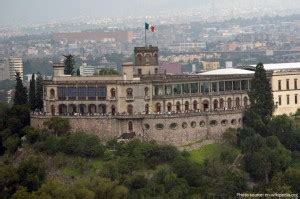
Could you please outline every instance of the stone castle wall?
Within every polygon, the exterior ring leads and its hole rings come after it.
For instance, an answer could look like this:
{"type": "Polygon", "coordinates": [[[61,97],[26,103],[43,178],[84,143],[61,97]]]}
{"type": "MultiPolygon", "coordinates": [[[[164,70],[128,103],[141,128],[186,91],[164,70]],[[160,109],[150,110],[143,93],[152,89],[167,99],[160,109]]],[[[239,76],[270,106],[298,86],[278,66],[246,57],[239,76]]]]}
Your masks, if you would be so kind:
{"type": "MultiPolygon", "coordinates": [[[[146,140],[155,140],[159,143],[180,146],[186,145],[201,140],[210,139],[214,139],[218,140],[222,138],[222,134],[229,128],[238,128],[242,126],[242,118],[243,116],[241,111],[231,111],[224,113],[192,114],[168,115],[151,115],[127,116],[105,117],[64,117],[69,119],[73,132],[80,131],[95,134],[105,141],[115,138],[117,138],[124,133],[128,133],[128,123],[132,122],[133,126],[133,130],[138,138],[146,140]]],[[[36,128],[44,128],[43,123],[51,117],[49,116],[31,116],[31,125],[36,128]]]]}

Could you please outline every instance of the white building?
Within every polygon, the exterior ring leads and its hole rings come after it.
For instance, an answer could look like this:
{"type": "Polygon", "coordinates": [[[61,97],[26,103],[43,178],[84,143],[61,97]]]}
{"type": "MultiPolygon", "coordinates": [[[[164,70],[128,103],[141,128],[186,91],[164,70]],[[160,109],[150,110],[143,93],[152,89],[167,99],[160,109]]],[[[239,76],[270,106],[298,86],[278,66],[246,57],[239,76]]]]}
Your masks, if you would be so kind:
{"type": "Polygon", "coordinates": [[[15,80],[16,71],[17,72],[21,74],[20,75],[23,81],[23,67],[22,58],[20,58],[10,57],[9,62],[9,74],[10,80],[15,80]]]}
{"type": "Polygon", "coordinates": [[[95,67],[93,66],[88,65],[85,63],[82,64],[84,65],[80,66],[80,75],[83,76],[93,76],[95,72],[95,67]]]}
{"type": "Polygon", "coordinates": [[[9,67],[8,60],[3,58],[2,60],[0,57],[0,81],[4,80],[9,79],[9,67]]]}

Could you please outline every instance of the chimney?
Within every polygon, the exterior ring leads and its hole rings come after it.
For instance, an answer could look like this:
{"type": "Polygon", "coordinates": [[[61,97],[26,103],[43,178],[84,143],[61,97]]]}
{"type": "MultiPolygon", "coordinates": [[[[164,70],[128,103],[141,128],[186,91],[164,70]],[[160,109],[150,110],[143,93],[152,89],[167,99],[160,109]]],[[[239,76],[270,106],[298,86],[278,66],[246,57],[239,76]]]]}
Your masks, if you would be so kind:
{"type": "Polygon", "coordinates": [[[133,63],[131,62],[126,62],[125,64],[124,62],[122,66],[124,79],[125,81],[129,80],[127,81],[132,81],[133,79],[133,63]]]}
{"type": "Polygon", "coordinates": [[[54,63],[53,66],[53,77],[65,76],[64,71],[65,66],[64,63],[54,63]]]}

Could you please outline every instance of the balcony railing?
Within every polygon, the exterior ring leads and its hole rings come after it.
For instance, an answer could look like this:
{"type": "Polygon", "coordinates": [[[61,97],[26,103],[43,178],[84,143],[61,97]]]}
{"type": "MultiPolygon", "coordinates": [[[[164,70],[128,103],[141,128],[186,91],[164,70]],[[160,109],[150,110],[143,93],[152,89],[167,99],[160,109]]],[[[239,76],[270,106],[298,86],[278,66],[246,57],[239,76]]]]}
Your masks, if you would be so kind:
{"type": "Polygon", "coordinates": [[[126,99],[126,101],[134,101],[134,96],[127,96],[126,99]]]}

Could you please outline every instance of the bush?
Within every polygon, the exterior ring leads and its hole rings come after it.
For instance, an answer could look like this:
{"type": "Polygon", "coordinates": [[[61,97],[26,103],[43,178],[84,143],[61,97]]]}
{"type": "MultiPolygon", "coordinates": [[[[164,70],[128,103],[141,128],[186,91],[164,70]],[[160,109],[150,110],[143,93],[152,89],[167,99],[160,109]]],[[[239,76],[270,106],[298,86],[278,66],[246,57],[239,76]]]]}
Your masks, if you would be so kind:
{"type": "Polygon", "coordinates": [[[15,136],[11,136],[9,137],[5,140],[3,144],[4,146],[8,151],[8,152],[13,153],[15,153],[20,145],[21,145],[21,139],[19,137],[15,136]]]}
{"type": "Polygon", "coordinates": [[[46,153],[51,155],[55,154],[59,152],[62,152],[62,141],[61,143],[62,138],[60,137],[52,136],[48,136],[44,141],[36,143],[34,146],[34,148],[38,150],[46,153]]]}
{"type": "Polygon", "coordinates": [[[20,184],[25,187],[26,187],[29,192],[35,191],[36,190],[42,185],[44,181],[46,176],[46,172],[44,163],[41,158],[34,156],[32,156],[20,163],[20,165],[17,170],[18,176],[19,174],[20,184]]]}
{"type": "Polygon", "coordinates": [[[52,118],[45,122],[44,123],[45,127],[46,125],[48,129],[53,131],[54,134],[58,136],[66,134],[69,132],[71,127],[70,128],[69,120],[64,118],[58,117],[52,117],[52,118]]]}
{"type": "Polygon", "coordinates": [[[31,144],[33,144],[37,142],[39,140],[41,132],[39,130],[29,126],[28,126],[24,128],[23,131],[26,136],[26,140],[31,144]]]}
{"type": "Polygon", "coordinates": [[[103,156],[105,149],[103,145],[100,142],[99,138],[95,135],[90,135],[83,133],[74,133],[76,134],[71,134],[65,137],[63,137],[61,145],[62,149],[64,153],[72,155],[76,155],[84,157],[98,157],[103,156]]]}

